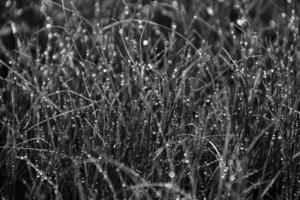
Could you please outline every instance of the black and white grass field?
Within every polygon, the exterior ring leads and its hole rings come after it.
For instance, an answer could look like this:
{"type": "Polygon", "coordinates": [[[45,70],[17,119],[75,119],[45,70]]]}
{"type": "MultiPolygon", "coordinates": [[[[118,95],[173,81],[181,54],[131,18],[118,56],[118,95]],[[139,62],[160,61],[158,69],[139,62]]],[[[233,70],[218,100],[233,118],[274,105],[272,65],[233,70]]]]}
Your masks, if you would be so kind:
{"type": "Polygon", "coordinates": [[[36,199],[41,200],[154,199],[179,200],[300,200],[300,37],[299,0],[156,0],[0,0],[0,200],[36,199]]]}

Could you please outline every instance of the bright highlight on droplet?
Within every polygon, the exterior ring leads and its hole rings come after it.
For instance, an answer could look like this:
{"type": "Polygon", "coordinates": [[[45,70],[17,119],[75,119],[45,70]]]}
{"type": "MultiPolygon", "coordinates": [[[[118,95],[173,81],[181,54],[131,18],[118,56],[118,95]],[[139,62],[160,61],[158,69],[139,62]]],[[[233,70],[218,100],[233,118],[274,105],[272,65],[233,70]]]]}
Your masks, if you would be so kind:
{"type": "Polygon", "coordinates": [[[244,18],[240,18],[242,19],[238,19],[237,22],[237,24],[240,26],[244,26],[242,25],[246,24],[246,19],[244,18]]]}
{"type": "Polygon", "coordinates": [[[175,172],[174,171],[170,171],[168,174],[170,178],[174,178],[175,176],[175,172]]]}
{"type": "Polygon", "coordinates": [[[214,12],[212,8],[211,7],[207,7],[207,13],[211,16],[215,15],[214,14],[214,12]]]}
{"type": "Polygon", "coordinates": [[[143,45],[146,46],[150,43],[149,42],[148,40],[143,40],[143,45]]]}

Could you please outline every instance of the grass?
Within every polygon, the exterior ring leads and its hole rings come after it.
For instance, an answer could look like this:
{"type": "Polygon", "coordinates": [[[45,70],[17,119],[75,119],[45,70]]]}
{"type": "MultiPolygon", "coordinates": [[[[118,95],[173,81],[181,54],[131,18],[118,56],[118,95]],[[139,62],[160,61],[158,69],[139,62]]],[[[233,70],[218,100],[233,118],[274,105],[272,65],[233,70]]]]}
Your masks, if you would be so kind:
{"type": "Polygon", "coordinates": [[[9,75],[1,79],[0,156],[0,195],[2,199],[179,199],[300,199],[300,178],[299,69],[299,1],[283,2],[237,1],[202,1],[184,5],[173,3],[136,4],[118,0],[113,3],[92,1],[86,3],[78,1],[43,1],[45,20],[43,28],[32,28],[26,33],[15,33],[18,42],[17,56],[9,63],[1,60],[1,65],[9,68],[9,75]],[[175,7],[180,6],[180,13],[175,7]]]}

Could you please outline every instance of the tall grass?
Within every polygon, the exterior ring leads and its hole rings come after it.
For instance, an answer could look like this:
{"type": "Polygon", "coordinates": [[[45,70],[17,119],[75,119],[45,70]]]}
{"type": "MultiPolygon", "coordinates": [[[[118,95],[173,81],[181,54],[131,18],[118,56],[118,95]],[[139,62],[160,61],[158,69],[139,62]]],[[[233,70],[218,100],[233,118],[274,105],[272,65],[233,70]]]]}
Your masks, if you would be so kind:
{"type": "Polygon", "coordinates": [[[2,199],[217,199],[299,199],[300,195],[299,74],[299,31],[298,2],[280,4],[269,1],[265,4],[255,0],[251,3],[227,1],[192,1],[191,5],[178,3],[164,3],[136,4],[125,1],[104,1],[88,3],[76,1],[44,1],[46,16],[45,27],[33,32],[27,42],[17,37],[19,42],[18,57],[9,64],[0,62],[9,69],[9,77],[3,78],[4,86],[1,90],[1,147],[0,157],[1,179],[0,192],[2,199]],[[46,47],[42,52],[36,39],[41,35],[46,35],[46,47]],[[274,11],[268,22],[265,15],[270,5],[274,11]]]}

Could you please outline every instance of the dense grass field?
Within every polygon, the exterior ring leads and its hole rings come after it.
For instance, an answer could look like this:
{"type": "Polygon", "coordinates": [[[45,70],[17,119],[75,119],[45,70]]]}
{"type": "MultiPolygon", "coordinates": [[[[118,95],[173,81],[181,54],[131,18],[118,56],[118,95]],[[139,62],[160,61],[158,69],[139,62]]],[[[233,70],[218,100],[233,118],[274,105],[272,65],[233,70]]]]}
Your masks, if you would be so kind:
{"type": "Polygon", "coordinates": [[[0,200],[28,199],[47,200],[134,199],[197,200],[300,200],[300,37],[299,0],[164,0],[158,1],[140,0],[0,0],[0,200]]]}

